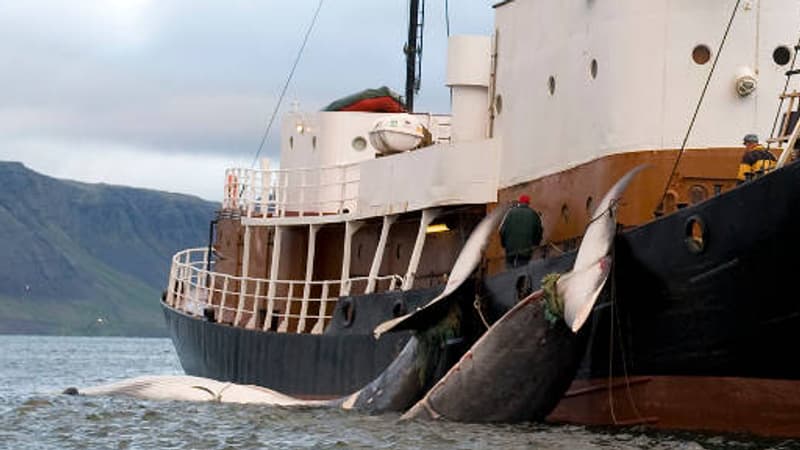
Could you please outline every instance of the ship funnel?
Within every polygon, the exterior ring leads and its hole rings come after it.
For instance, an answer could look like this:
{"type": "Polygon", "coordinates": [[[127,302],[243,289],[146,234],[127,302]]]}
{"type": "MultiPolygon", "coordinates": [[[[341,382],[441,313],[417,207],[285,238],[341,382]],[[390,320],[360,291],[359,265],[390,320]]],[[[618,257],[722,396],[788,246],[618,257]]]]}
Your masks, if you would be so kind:
{"type": "Polygon", "coordinates": [[[491,39],[486,36],[473,36],[463,35],[450,37],[448,45],[447,84],[452,89],[452,117],[451,134],[453,142],[462,142],[486,139],[488,123],[488,90],[490,77],[491,55],[491,39]]]}

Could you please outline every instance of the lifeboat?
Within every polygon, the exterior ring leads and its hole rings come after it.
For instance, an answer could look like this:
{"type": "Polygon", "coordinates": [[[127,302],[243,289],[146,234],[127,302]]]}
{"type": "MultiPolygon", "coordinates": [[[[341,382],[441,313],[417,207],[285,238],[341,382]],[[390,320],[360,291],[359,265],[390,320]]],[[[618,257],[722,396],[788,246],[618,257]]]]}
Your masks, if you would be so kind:
{"type": "Polygon", "coordinates": [[[370,144],[381,154],[388,154],[408,151],[418,147],[423,143],[427,131],[420,121],[415,116],[408,114],[399,114],[382,118],[376,121],[372,129],[369,133],[370,144]]]}

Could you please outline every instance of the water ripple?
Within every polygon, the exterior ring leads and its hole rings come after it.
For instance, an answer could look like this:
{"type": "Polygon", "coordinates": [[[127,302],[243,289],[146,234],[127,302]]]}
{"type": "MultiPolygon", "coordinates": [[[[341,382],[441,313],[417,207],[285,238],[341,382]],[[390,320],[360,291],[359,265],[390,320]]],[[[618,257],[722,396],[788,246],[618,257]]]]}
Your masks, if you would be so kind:
{"type": "Polygon", "coordinates": [[[527,448],[555,449],[663,449],[667,450],[797,448],[800,442],[788,440],[755,440],[751,438],[687,433],[665,433],[636,428],[620,430],[534,424],[508,425],[460,424],[441,422],[400,421],[398,415],[371,416],[337,410],[209,403],[155,402],[127,398],[75,397],[58,394],[66,387],[100,384],[140,375],[177,374],[181,372],[170,342],[162,339],[78,338],[54,338],[0,335],[0,447],[12,449],[257,449],[266,448],[321,449],[385,449],[408,448],[444,449],[527,448]]]}

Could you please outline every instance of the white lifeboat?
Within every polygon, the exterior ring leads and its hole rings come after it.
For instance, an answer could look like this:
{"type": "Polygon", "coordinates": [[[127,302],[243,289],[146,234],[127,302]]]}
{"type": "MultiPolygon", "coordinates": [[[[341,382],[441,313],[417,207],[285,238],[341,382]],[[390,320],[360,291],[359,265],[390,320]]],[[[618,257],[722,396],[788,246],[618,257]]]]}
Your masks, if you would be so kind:
{"type": "Polygon", "coordinates": [[[399,114],[382,118],[376,121],[372,129],[369,133],[369,138],[372,145],[379,153],[386,154],[408,151],[417,147],[423,142],[425,135],[425,128],[416,116],[408,114],[399,114]]]}

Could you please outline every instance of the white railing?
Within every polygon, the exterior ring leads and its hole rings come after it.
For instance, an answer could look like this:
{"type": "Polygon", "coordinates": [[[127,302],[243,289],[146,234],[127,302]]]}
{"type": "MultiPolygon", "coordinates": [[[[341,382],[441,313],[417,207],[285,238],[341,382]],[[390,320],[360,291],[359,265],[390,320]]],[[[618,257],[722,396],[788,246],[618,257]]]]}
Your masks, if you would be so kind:
{"type": "MultiPolygon", "coordinates": [[[[368,277],[351,278],[345,281],[344,290],[341,280],[309,281],[299,280],[274,280],[246,277],[239,277],[213,271],[214,262],[207,264],[208,248],[195,248],[178,252],[173,258],[166,299],[167,305],[191,315],[202,316],[214,321],[251,329],[271,330],[280,332],[321,334],[332,318],[334,309],[339,296],[346,292],[351,294],[364,292],[368,283],[368,277]]],[[[401,288],[403,279],[397,274],[375,278],[382,290],[394,290],[401,288]]]]}
{"type": "Polygon", "coordinates": [[[360,181],[360,166],[356,163],[343,165],[311,168],[264,170],[237,168],[226,169],[223,208],[238,210],[248,217],[281,217],[344,214],[355,211],[358,195],[358,185],[360,181]]]}

